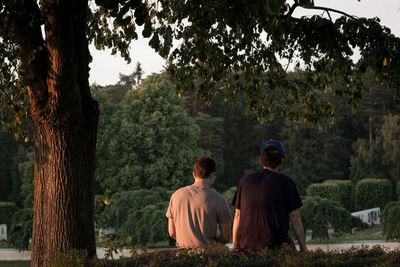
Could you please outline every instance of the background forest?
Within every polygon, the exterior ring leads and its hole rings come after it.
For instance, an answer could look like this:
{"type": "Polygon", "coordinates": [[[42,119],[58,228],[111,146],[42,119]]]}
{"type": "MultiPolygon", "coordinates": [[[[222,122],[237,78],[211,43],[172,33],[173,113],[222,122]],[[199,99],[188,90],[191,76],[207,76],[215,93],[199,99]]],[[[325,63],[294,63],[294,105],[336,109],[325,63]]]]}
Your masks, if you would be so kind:
{"type": "MultiPolygon", "coordinates": [[[[239,180],[244,174],[261,168],[258,157],[260,143],[267,139],[279,139],[284,144],[287,156],[281,171],[294,179],[302,197],[306,197],[308,186],[330,180],[341,180],[350,181],[354,184],[364,178],[388,179],[393,189],[400,178],[400,109],[393,101],[392,89],[383,88],[378,82],[366,76],[363,81],[369,90],[363,97],[355,112],[343,100],[333,96],[326,96],[335,108],[335,119],[328,124],[315,127],[288,121],[276,114],[273,121],[260,122],[254,115],[247,115],[245,105],[240,100],[233,104],[215,100],[208,106],[191,95],[177,96],[173,86],[165,74],[154,74],[143,81],[140,63],[132,75],[120,75],[120,81],[114,85],[104,86],[92,85],[92,94],[100,106],[100,117],[97,141],[95,192],[96,222],[98,229],[114,229],[112,239],[125,244],[138,245],[152,245],[167,240],[167,222],[165,213],[171,193],[178,188],[192,182],[192,165],[198,156],[209,155],[217,160],[217,172],[214,189],[224,194],[229,201],[239,180]]],[[[30,234],[33,199],[33,145],[29,139],[17,140],[10,134],[0,130],[0,202],[14,202],[14,216],[7,219],[10,226],[11,244],[27,248],[30,234]]],[[[389,200],[397,199],[395,191],[389,200]]],[[[305,202],[305,208],[311,208],[309,202],[305,202]]],[[[353,211],[357,208],[352,206],[347,211],[353,211]]],[[[314,202],[324,202],[314,198],[314,202]]]]}

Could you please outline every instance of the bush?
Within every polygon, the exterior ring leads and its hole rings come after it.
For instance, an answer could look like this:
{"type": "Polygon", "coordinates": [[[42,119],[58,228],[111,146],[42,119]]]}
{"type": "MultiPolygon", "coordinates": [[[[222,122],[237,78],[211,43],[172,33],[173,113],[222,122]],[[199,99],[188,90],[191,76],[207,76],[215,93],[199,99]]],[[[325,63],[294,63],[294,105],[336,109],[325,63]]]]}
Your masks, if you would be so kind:
{"type": "Polygon", "coordinates": [[[33,216],[33,209],[29,208],[27,208],[16,211],[11,220],[11,226],[8,232],[9,234],[9,244],[13,247],[19,250],[28,250],[29,246],[29,242],[32,236],[33,216]]]}
{"type": "Polygon", "coordinates": [[[290,267],[301,266],[396,266],[400,265],[400,251],[385,251],[382,247],[376,246],[369,249],[365,247],[359,248],[353,248],[343,251],[337,251],[337,250],[326,252],[319,250],[306,253],[298,253],[285,249],[271,251],[267,250],[263,250],[259,252],[251,252],[245,253],[232,251],[228,248],[224,246],[213,246],[202,251],[196,250],[169,250],[138,253],[133,251],[131,257],[113,260],[84,259],[80,254],[75,252],[64,254],[57,254],[53,266],[123,266],[205,266],[286,266],[290,267]]]}
{"type": "Polygon", "coordinates": [[[307,189],[307,196],[325,198],[333,201],[337,201],[340,202],[340,186],[334,183],[314,183],[316,184],[311,184],[307,189]]]}
{"type": "Polygon", "coordinates": [[[96,215],[96,222],[100,222],[102,227],[107,228],[112,228],[116,230],[116,239],[120,241],[126,240],[129,245],[147,245],[168,240],[168,221],[165,215],[169,202],[169,195],[168,191],[162,188],[155,187],[150,190],[142,189],[130,191],[120,192],[113,195],[108,204],[100,215],[96,215]]]}
{"type": "Polygon", "coordinates": [[[11,219],[14,213],[16,212],[17,208],[15,203],[11,202],[0,202],[0,224],[5,224],[9,227],[11,223],[11,219]]]}
{"type": "Polygon", "coordinates": [[[328,233],[328,229],[330,225],[334,228],[336,232],[342,231],[345,232],[351,232],[351,229],[356,226],[351,224],[354,222],[353,216],[338,202],[326,199],[327,198],[313,197],[308,197],[304,200],[303,207],[299,210],[302,218],[304,230],[311,229],[312,231],[312,239],[328,239],[329,237],[328,233]]]}
{"type": "Polygon", "coordinates": [[[339,188],[339,200],[340,202],[347,210],[352,211],[354,210],[354,201],[355,187],[352,181],[348,180],[328,180],[323,183],[329,184],[328,183],[336,184],[339,188]]]}
{"type": "Polygon", "coordinates": [[[380,207],[382,211],[384,207],[392,198],[392,186],[389,180],[385,179],[378,179],[368,178],[359,181],[356,186],[355,197],[355,201],[356,209],[358,210],[371,209],[369,208],[380,207]]]}
{"type": "Polygon", "coordinates": [[[385,207],[382,213],[382,217],[384,224],[384,228],[383,230],[387,240],[392,239],[399,239],[400,235],[400,201],[392,201],[385,205],[385,207]]]}
{"type": "Polygon", "coordinates": [[[235,207],[231,205],[230,204],[236,191],[236,186],[232,187],[231,187],[222,193],[222,194],[226,199],[229,205],[232,216],[236,215],[235,214],[235,207]]]}
{"type": "Polygon", "coordinates": [[[400,204],[399,206],[395,206],[391,208],[388,212],[387,221],[386,219],[385,226],[385,232],[386,238],[387,240],[391,239],[398,240],[400,237],[400,204]]]}

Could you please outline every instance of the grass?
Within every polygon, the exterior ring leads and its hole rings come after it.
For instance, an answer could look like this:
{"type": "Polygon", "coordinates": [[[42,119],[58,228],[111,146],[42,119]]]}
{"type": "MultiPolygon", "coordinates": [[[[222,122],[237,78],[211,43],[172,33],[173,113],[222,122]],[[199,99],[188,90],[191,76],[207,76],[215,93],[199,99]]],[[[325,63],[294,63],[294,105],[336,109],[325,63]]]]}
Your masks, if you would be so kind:
{"type": "MultiPolygon", "coordinates": [[[[351,234],[349,233],[331,233],[329,236],[329,243],[349,243],[353,242],[370,240],[371,241],[386,241],[386,238],[383,233],[383,225],[375,225],[361,231],[357,231],[351,234]]],[[[326,240],[310,240],[306,242],[309,243],[326,243],[326,240]]]]}

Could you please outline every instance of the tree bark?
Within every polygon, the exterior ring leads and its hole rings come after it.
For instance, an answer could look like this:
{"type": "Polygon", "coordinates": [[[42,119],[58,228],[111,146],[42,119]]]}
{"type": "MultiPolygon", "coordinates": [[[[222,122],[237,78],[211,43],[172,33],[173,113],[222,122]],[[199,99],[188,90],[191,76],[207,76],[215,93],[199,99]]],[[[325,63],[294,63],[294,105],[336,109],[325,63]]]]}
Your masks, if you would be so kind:
{"type": "Polygon", "coordinates": [[[89,70],[88,66],[90,57],[86,33],[88,1],[52,0],[40,1],[41,7],[40,11],[37,0],[11,0],[6,2],[7,8],[10,10],[16,42],[20,51],[30,102],[30,115],[33,127],[35,159],[34,192],[34,211],[31,266],[50,266],[55,252],[67,252],[73,249],[86,250],[88,258],[96,256],[93,208],[93,195],[95,152],[98,118],[98,104],[91,98],[88,80],[89,70]],[[42,25],[44,21],[45,38],[42,37],[42,25]]]}

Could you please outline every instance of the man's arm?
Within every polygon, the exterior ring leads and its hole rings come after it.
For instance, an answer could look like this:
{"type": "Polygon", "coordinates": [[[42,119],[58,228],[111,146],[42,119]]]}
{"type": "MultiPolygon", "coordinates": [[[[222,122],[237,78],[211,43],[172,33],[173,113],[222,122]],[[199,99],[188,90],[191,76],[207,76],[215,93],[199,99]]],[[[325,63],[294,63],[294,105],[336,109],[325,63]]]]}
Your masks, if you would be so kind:
{"type": "Polygon", "coordinates": [[[173,219],[172,218],[168,218],[168,230],[170,237],[174,238],[176,241],[176,231],[173,219]]]}
{"type": "Polygon", "coordinates": [[[290,211],[289,216],[290,220],[293,227],[294,232],[296,236],[301,251],[308,251],[306,246],[305,237],[304,231],[301,218],[299,213],[298,210],[295,210],[291,212],[290,211]]]}
{"type": "Polygon", "coordinates": [[[225,244],[230,242],[231,235],[231,231],[230,222],[226,223],[219,224],[219,226],[221,234],[217,239],[218,242],[225,244]]]}
{"type": "Polygon", "coordinates": [[[237,238],[237,233],[240,221],[240,210],[236,208],[235,213],[233,225],[233,240],[232,249],[239,249],[239,246],[237,238]]]}

